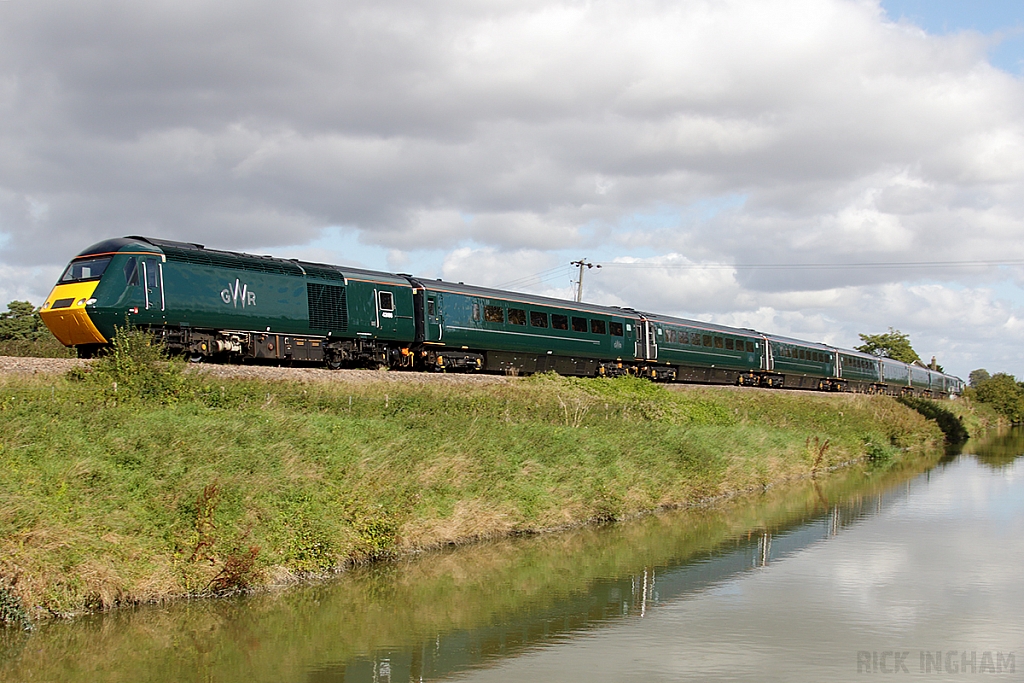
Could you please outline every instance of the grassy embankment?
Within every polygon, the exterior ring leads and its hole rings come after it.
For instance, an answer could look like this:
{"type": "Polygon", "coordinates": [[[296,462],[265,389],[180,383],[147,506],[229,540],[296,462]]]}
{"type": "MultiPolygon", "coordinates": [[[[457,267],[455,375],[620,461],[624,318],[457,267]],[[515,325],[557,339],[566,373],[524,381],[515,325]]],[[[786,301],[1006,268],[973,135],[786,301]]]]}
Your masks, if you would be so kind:
{"type": "Polygon", "coordinates": [[[33,618],[178,596],[257,586],[330,570],[348,562],[478,538],[623,517],[664,506],[686,505],[817,473],[864,457],[883,462],[939,445],[943,437],[934,423],[889,398],[762,391],[669,390],[642,380],[579,380],[542,376],[491,385],[301,384],[214,380],[137,366],[123,358],[77,377],[7,379],[0,388],[0,588],[0,597],[16,597],[33,618]]]}

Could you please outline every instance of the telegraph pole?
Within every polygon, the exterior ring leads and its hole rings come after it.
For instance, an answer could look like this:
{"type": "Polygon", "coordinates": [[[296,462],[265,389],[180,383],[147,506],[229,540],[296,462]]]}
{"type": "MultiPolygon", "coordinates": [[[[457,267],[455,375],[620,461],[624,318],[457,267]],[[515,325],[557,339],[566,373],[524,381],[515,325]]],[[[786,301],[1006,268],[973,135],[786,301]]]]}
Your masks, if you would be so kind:
{"type": "Polygon", "coordinates": [[[571,262],[571,265],[579,267],[579,273],[577,283],[577,291],[575,301],[578,302],[582,302],[583,286],[583,278],[584,268],[601,268],[601,265],[588,262],[587,262],[585,258],[571,262]]]}

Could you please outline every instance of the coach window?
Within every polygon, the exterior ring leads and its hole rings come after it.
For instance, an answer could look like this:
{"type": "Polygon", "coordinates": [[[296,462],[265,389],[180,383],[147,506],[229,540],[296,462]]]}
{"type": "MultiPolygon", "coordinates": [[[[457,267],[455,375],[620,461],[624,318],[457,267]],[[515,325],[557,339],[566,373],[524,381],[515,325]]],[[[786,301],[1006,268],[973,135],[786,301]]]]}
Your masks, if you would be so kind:
{"type": "Polygon", "coordinates": [[[725,348],[728,350],[734,350],[734,340],[730,338],[726,338],[725,341],[725,348]]]}
{"type": "Polygon", "coordinates": [[[568,328],[568,317],[564,315],[558,314],[551,314],[551,319],[552,329],[567,330],[568,328]]]}
{"type": "Polygon", "coordinates": [[[536,327],[544,328],[548,327],[548,317],[547,313],[535,311],[530,311],[530,322],[531,326],[536,327]]]}
{"type": "Polygon", "coordinates": [[[478,322],[480,321],[480,304],[475,302],[472,305],[472,320],[478,322]]]}
{"type": "Polygon", "coordinates": [[[509,324],[520,325],[526,325],[526,313],[524,309],[518,309],[510,308],[508,311],[509,324]]]}
{"type": "Polygon", "coordinates": [[[679,344],[689,344],[689,337],[688,333],[684,331],[680,331],[677,336],[679,344]]]}
{"type": "Polygon", "coordinates": [[[799,359],[802,360],[807,360],[807,356],[806,351],[805,349],[799,349],[799,359]]]}
{"type": "Polygon", "coordinates": [[[131,255],[125,264],[124,269],[125,278],[127,284],[133,286],[139,284],[138,265],[135,257],[131,255]]]}
{"type": "Polygon", "coordinates": [[[606,325],[604,320],[591,319],[591,333],[603,335],[606,334],[606,325]]]}
{"type": "Polygon", "coordinates": [[[707,347],[711,347],[713,345],[712,336],[708,335],[703,335],[703,346],[707,347]]]}
{"type": "Polygon", "coordinates": [[[378,299],[380,310],[385,311],[394,311],[394,306],[393,295],[391,292],[381,291],[378,294],[378,299]]]}
{"type": "Polygon", "coordinates": [[[623,335],[623,324],[618,322],[609,322],[610,334],[613,336],[617,336],[621,337],[625,335],[623,335]]]}
{"type": "Polygon", "coordinates": [[[722,349],[723,347],[723,339],[719,337],[715,337],[715,348],[722,349]]]}
{"type": "Polygon", "coordinates": [[[429,316],[436,316],[436,299],[430,296],[428,299],[428,312],[427,310],[429,316]]]}
{"type": "Polygon", "coordinates": [[[484,318],[486,322],[499,323],[504,323],[504,309],[499,306],[484,306],[484,318]]]}
{"type": "Polygon", "coordinates": [[[572,330],[575,332],[587,332],[587,319],[578,317],[572,317],[572,330]]]}
{"type": "Polygon", "coordinates": [[[746,343],[745,341],[746,351],[749,353],[753,353],[755,350],[755,346],[753,342],[747,341],[746,343]]]}

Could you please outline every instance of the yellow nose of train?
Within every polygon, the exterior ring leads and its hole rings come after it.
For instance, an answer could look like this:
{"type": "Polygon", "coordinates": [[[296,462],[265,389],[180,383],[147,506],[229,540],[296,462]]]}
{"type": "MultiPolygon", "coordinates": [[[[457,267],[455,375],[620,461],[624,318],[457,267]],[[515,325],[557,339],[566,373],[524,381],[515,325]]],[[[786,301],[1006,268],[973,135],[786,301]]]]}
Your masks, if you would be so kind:
{"type": "Polygon", "coordinates": [[[93,303],[92,295],[99,284],[98,280],[57,285],[48,296],[40,312],[42,320],[60,342],[67,346],[86,344],[102,344],[107,342],[91,320],[86,308],[87,304],[93,303]]]}

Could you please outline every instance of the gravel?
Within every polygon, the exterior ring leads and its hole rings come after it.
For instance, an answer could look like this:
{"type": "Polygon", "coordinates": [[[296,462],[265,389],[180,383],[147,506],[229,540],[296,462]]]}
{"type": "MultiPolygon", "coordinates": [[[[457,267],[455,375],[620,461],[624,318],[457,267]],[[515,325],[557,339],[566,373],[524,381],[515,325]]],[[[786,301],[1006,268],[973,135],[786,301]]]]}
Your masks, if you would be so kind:
{"type": "MultiPolygon", "coordinates": [[[[254,379],[266,381],[365,383],[394,382],[432,384],[492,384],[509,382],[509,378],[499,375],[457,374],[355,369],[331,370],[312,367],[281,367],[265,365],[233,365],[200,364],[189,366],[188,371],[215,378],[234,379],[254,379]]],[[[39,358],[0,356],[0,374],[17,375],[62,374],[75,367],[86,367],[91,361],[81,359],[61,358],[39,358]]]]}

